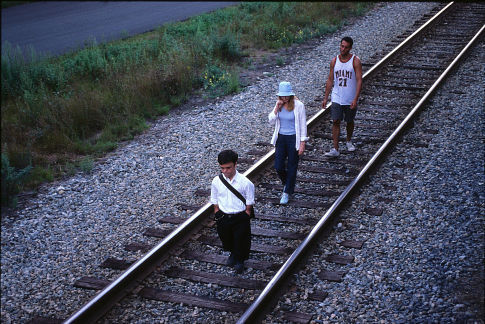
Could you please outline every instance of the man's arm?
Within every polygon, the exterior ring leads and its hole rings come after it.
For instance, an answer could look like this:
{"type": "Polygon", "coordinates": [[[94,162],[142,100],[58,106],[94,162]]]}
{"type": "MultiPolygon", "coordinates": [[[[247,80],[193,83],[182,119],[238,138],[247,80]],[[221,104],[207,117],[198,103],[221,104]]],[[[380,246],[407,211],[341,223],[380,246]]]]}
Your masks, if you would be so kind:
{"type": "Polygon", "coordinates": [[[216,178],[214,178],[211,184],[211,194],[210,201],[213,205],[214,209],[214,214],[215,214],[220,210],[218,204],[218,198],[217,187],[215,184],[216,178]]]}
{"type": "Polygon", "coordinates": [[[325,109],[327,104],[328,98],[333,85],[334,79],[334,69],[336,62],[336,58],[337,57],[333,58],[330,64],[330,69],[325,88],[325,92],[324,99],[322,103],[322,108],[325,109]]]}
{"type": "Polygon", "coordinates": [[[255,202],[254,200],[254,196],[255,188],[253,183],[249,180],[248,181],[247,179],[248,183],[246,187],[245,194],[246,204],[246,208],[245,212],[249,215],[251,214],[251,209],[253,206],[255,202]]]}
{"type": "Polygon", "coordinates": [[[351,104],[350,108],[354,110],[357,106],[358,98],[359,98],[362,86],[362,65],[360,59],[356,56],[355,55],[353,62],[353,66],[355,71],[356,77],[356,93],[354,99],[351,104]]]}

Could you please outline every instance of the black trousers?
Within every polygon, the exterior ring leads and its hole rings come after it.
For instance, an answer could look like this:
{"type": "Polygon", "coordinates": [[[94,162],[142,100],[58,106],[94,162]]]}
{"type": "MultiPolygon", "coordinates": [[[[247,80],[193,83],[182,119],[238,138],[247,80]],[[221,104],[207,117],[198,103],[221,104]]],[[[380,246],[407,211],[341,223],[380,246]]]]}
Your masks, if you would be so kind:
{"type": "Polygon", "coordinates": [[[229,251],[233,254],[236,262],[241,262],[248,259],[251,245],[251,237],[250,218],[245,211],[240,213],[231,215],[227,214],[217,221],[217,231],[222,243],[224,250],[229,251]]]}

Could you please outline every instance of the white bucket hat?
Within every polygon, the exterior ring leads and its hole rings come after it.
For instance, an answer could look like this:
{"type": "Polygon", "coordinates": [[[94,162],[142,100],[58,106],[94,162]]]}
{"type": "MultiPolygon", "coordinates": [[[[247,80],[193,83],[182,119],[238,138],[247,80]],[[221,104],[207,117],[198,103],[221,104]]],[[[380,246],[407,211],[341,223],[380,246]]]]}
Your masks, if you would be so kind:
{"type": "Polygon", "coordinates": [[[279,83],[279,92],[276,94],[279,96],[294,96],[295,94],[292,89],[291,83],[289,82],[284,81],[279,83]]]}

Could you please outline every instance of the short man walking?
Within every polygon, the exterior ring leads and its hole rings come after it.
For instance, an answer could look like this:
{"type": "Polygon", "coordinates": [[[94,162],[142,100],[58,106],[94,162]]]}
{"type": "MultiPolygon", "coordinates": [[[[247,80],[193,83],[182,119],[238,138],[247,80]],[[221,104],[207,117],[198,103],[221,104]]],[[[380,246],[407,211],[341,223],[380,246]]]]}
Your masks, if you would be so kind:
{"type": "Polygon", "coordinates": [[[244,269],[244,261],[248,259],[251,245],[251,236],[250,221],[251,213],[254,203],[254,184],[246,177],[238,172],[236,168],[238,157],[237,153],[231,150],[225,150],[219,153],[218,158],[222,174],[213,178],[211,186],[211,196],[210,201],[214,206],[214,211],[217,224],[217,231],[223,245],[223,249],[231,252],[226,264],[234,267],[237,273],[242,273],[244,269]]]}
{"type": "Polygon", "coordinates": [[[345,37],[341,39],[340,48],[340,55],[332,59],[330,66],[330,72],[326,83],[324,100],[321,108],[325,109],[330,91],[333,85],[331,100],[332,100],[331,111],[331,117],[333,121],[332,130],[333,147],[329,152],[325,153],[326,156],[335,157],[339,156],[340,121],[345,119],[346,125],[346,145],[348,151],[355,151],[355,148],[351,140],[354,129],[354,121],[357,109],[357,104],[362,86],[362,65],[360,60],[357,56],[350,53],[353,43],[352,37],[345,37]]]}

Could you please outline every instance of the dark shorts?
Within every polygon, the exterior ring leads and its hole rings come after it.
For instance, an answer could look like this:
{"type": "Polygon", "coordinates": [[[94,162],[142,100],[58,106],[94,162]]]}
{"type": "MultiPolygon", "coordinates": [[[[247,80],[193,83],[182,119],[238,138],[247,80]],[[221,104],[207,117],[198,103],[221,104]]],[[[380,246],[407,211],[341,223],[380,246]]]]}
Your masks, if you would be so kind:
{"type": "Polygon", "coordinates": [[[346,122],[352,122],[354,121],[357,110],[357,108],[353,109],[350,109],[350,105],[342,105],[335,103],[332,102],[330,109],[331,109],[331,116],[332,120],[343,120],[346,122]]]}

